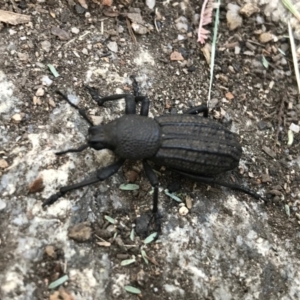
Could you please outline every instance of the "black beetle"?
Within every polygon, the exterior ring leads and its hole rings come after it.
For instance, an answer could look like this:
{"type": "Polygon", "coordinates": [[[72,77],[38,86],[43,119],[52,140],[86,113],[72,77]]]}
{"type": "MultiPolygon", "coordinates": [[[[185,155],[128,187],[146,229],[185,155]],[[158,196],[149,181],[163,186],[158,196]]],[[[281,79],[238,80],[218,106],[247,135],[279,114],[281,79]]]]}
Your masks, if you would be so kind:
{"type": "Polygon", "coordinates": [[[80,152],[89,147],[96,149],[94,150],[108,149],[112,150],[118,158],[116,162],[97,171],[95,178],[88,179],[76,184],[62,187],[59,192],[51,196],[43,202],[43,206],[50,205],[69,191],[89,185],[106,179],[118,171],[126,159],[135,160],[142,160],[143,165],[146,175],[154,189],[152,213],[154,217],[158,219],[158,180],[148,161],[165,166],[176,172],[192,179],[210,184],[216,184],[245,192],[257,199],[263,199],[261,196],[245,187],[215,180],[215,176],[237,167],[242,153],[242,148],[238,140],[238,136],[215,121],[208,118],[208,109],[205,104],[188,110],[185,114],[171,114],[159,116],[153,119],[148,118],[149,100],[146,96],[133,96],[129,94],[114,95],[100,98],[93,89],[89,88],[92,98],[101,106],[107,101],[118,100],[124,98],[126,104],[125,115],[105,125],[94,126],[84,111],[69,101],[65,95],[57,91],[69,104],[78,110],[80,114],[90,125],[87,143],[78,148],[66,150],[55,154],[61,155],[70,152],[80,152]],[[140,115],[136,115],[136,102],[141,102],[140,115]],[[198,117],[198,113],[203,113],[203,117],[198,117]]]}

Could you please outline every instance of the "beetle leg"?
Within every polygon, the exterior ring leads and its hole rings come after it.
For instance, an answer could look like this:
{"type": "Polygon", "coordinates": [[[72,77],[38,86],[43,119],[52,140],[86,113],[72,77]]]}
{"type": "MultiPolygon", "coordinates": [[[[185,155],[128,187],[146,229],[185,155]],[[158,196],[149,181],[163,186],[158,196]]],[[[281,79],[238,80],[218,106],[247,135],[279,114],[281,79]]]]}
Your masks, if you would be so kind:
{"type": "Polygon", "coordinates": [[[267,202],[267,199],[266,199],[260,195],[243,186],[238,185],[225,182],[216,180],[215,178],[211,177],[205,177],[189,174],[184,172],[178,171],[174,169],[174,171],[186,177],[193,179],[193,180],[203,182],[209,184],[216,184],[222,186],[227,187],[234,190],[238,190],[243,192],[253,197],[258,200],[260,199],[264,201],[265,202],[267,202]]]}
{"type": "Polygon", "coordinates": [[[208,116],[208,108],[206,104],[202,104],[202,105],[194,107],[193,107],[185,112],[185,114],[196,114],[203,113],[203,116],[207,118],[208,116]]]}
{"type": "Polygon", "coordinates": [[[77,148],[72,148],[62,151],[54,153],[57,155],[62,155],[67,153],[76,152],[81,152],[89,147],[89,145],[87,144],[85,144],[77,148]]]}
{"type": "Polygon", "coordinates": [[[136,114],[136,105],[135,100],[133,95],[129,94],[117,94],[104,97],[100,97],[97,93],[95,89],[87,86],[86,87],[90,94],[93,100],[94,100],[99,104],[97,105],[102,106],[105,102],[119,100],[124,98],[125,100],[125,114],[136,114]]]}
{"type": "Polygon", "coordinates": [[[148,97],[146,96],[136,96],[135,99],[136,103],[139,102],[141,102],[141,106],[140,115],[144,116],[148,116],[149,110],[149,106],[150,102],[148,97]]]}
{"type": "Polygon", "coordinates": [[[158,206],[158,180],[156,175],[146,160],[143,160],[143,166],[147,177],[150,183],[154,189],[153,199],[152,212],[152,217],[149,223],[150,223],[152,219],[153,218],[154,218],[155,224],[155,228],[158,233],[162,232],[161,231],[160,216],[159,217],[158,206]]]}
{"type": "Polygon", "coordinates": [[[60,188],[59,192],[51,196],[43,202],[42,206],[44,207],[52,204],[57,201],[60,197],[62,197],[68,192],[72,190],[76,189],[102,181],[108,178],[117,172],[122,165],[124,163],[125,159],[120,159],[118,160],[112,164],[97,171],[96,176],[96,178],[90,178],[82,181],[76,184],[71,185],[60,188]]]}
{"type": "Polygon", "coordinates": [[[141,106],[140,115],[144,116],[148,116],[149,110],[149,106],[150,102],[147,96],[140,96],[139,84],[138,83],[135,77],[135,75],[131,75],[130,78],[133,82],[132,84],[133,90],[133,94],[135,97],[135,101],[136,103],[141,102],[141,106]]]}

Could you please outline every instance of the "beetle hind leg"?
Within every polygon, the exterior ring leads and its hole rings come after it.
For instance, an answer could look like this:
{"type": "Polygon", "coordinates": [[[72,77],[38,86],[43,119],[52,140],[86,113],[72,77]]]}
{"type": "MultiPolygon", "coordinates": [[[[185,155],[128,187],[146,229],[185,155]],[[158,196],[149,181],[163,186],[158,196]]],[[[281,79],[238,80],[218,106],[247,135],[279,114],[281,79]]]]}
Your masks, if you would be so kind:
{"type": "Polygon", "coordinates": [[[142,215],[141,217],[137,218],[136,223],[136,232],[140,235],[146,236],[149,232],[149,230],[152,226],[153,223],[153,230],[157,233],[156,238],[156,240],[161,232],[161,217],[158,210],[158,181],[156,176],[154,172],[145,159],[144,161],[143,159],[143,166],[147,177],[151,185],[154,189],[153,198],[152,211],[142,215]]]}
{"type": "Polygon", "coordinates": [[[240,185],[228,183],[226,182],[220,181],[212,177],[207,177],[189,174],[184,172],[179,171],[174,169],[174,171],[188,178],[190,178],[194,180],[195,181],[201,182],[209,184],[215,184],[217,185],[226,187],[231,189],[240,191],[251,196],[257,200],[263,200],[266,204],[267,200],[267,199],[246,187],[240,185]]]}

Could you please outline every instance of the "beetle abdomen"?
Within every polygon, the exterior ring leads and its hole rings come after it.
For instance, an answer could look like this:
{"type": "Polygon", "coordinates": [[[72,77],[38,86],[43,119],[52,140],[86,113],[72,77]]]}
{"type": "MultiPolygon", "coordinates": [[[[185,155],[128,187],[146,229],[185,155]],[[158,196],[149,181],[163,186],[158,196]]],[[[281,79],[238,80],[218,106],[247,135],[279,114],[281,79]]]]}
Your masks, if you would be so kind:
{"type": "Polygon", "coordinates": [[[155,156],[151,160],[162,165],[185,172],[198,175],[213,176],[232,169],[238,166],[240,158],[242,154],[242,149],[237,139],[237,135],[231,132],[215,121],[195,115],[181,114],[183,115],[166,115],[155,118],[161,127],[161,144],[159,149],[155,156]]]}

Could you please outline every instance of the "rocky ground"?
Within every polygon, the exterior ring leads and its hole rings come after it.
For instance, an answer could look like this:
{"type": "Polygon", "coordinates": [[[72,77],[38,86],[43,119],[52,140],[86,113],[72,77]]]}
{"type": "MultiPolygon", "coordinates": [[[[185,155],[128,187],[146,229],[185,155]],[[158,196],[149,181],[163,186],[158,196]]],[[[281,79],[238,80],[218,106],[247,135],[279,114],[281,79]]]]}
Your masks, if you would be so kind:
{"type": "MultiPolygon", "coordinates": [[[[180,113],[193,106],[208,102],[210,69],[206,59],[210,49],[197,42],[197,31],[202,1],[155,1],[141,1],[117,0],[110,6],[110,1],[79,1],[5,0],[0,2],[0,21],[4,10],[28,16],[14,16],[15,26],[7,19],[0,24],[0,169],[0,299],[9,299],[180,299],[300,299],[299,248],[300,198],[299,179],[300,153],[299,125],[300,107],[286,23],[290,19],[295,35],[299,37],[299,21],[291,17],[279,1],[248,1],[257,4],[250,16],[242,10],[238,15],[228,16],[236,3],[222,0],[209,118],[214,118],[239,135],[243,150],[239,168],[219,178],[226,181],[244,185],[269,199],[267,205],[242,193],[217,186],[209,186],[175,175],[163,167],[155,167],[160,182],[159,207],[162,214],[162,233],[158,241],[146,244],[141,236],[133,235],[135,219],[152,207],[151,187],[143,171],[141,162],[127,162],[118,173],[103,182],[69,193],[51,206],[42,209],[42,202],[64,185],[78,182],[114,160],[113,154],[107,150],[95,151],[90,149],[57,157],[55,152],[84,144],[89,126],[73,108],[54,92],[58,89],[71,96],[72,101],[86,110],[95,124],[106,123],[124,114],[124,103],[120,101],[97,106],[83,86],[88,85],[98,89],[100,95],[132,92],[134,84],[130,75],[135,76],[142,94],[147,94],[151,101],[150,117],[172,113],[180,113]],[[165,189],[180,186],[176,194],[183,202],[179,203],[166,194],[165,189]],[[120,184],[135,183],[139,188],[133,191],[121,190],[120,184]]],[[[237,1],[242,9],[246,2],[237,1]]],[[[210,34],[206,44],[212,43],[210,34]]],[[[205,27],[213,32],[211,24],[205,27]]]]}

